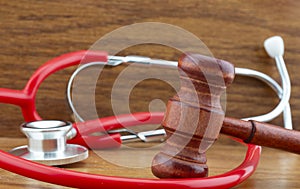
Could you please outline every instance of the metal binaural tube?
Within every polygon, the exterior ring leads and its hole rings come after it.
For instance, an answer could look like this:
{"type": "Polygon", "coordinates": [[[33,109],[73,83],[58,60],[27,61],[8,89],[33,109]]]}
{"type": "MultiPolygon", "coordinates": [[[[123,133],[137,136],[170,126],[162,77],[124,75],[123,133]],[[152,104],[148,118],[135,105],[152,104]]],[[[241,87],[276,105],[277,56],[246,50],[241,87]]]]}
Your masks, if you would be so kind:
{"type": "MultiPolygon", "coordinates": [[[[282,63],[277,65],[282,80],[282,87],[273,79],[269,76],[261,72],[250,69],[244,68],[235,68],[236,75],[240,75],[244,76],[253,77],[265,83],[275,91],[280,101],[276,108],[269,112],[265,114],[258,116],[243,118],[243,120],[254,120],[258,121],[267,122],[275,118],[282,112],[284,117],[284,127],[292,130],[292,120],[291,115],[290,104],[288,103],[290,95],[290,84],[289,77],[287,72],[282,72],[284,67],[286,71],[286,68],[283,59],[279,61],[282,63]]],[[[106,65],[112,66],[116,66],[124,62],[129,63],[154,64],[155,65],[176,67],[178,66],[178,62],[156,59],[152,59],[148,57],[134,56],[128,56],[124,57],[120,56],[110,56],[106,65]]],[[[105,62],[92,62],[83,65],[78,68],[72,75],[68,82],[67,89],[67,100],[70,107],[76,118],[77,119],[82,122],[85,121],[79,114],[76,109],[73,103],[71,95],[71,90],[73,82],[76,76],[83,70],[91,66],[98,65],[105,65],[105,62]]],[[[74,131],[72,134],[68,134],[68,138],[72,138],[74,135],[74,131]]]]}
{"type": "MultiPolygon", "coordinates": [[[[283,114],[284,118],[284,125],[286,129],[293,129],[292,122],[291,110],[290,109],[289,101],[291,94],[291,83],[289,75],[282,55],[278,56],[276,56],[275,59],[276,65],[279,72],[281,78],[282,88],[283,93],[282,98],[286,98],[282,100],[283,106],[285,105],[283,114]]],[[[279,112],[278,116],[280,114],[279,112]]]]}

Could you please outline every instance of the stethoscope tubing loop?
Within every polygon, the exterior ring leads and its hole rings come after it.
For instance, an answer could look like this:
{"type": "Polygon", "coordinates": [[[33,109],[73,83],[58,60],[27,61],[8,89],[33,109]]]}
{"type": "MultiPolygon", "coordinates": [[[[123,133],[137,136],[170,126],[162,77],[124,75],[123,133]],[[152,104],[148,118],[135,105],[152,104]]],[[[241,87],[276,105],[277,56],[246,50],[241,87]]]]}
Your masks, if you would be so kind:
{"type": "MultiPolygon", "coordinates": [[[[241,165],[234,169],[226,173],[220,175],[199,179],[192,178],[186,179],[140,179],[119,177],[115,177],[78,172],[47,166],[20,158],[9,154],[3,151],[0,151],[0,167],[6,170],[28,177],[46,182],[70,187],[89,188],[99,187],[108,188],[139,188],[142,186],[143,188],[164,187],[189,188],[228,188],[240,183],[250,176],[254,171],[259,161],[261,149],[259,146],[248,144],[247,155],[241,165]]],[[[66,54],[51,60],[37,70],[30,79],[26,86],[22,91],[18,91],[16,94],[23,95],[24,99],[29,98],[28,102],[24,100],[25,106],[22,102],[22,97],[18,103],[13,103],[12,92],[1,94],[1,88],[0,91],[0,100],[4,100],[5,102],[17,105],[22,107],[25,120],[30,121],[41,119],[35,109],[34,99],[37,91],[42,81],[43,81],[51,74],[67,67],[77,65],[84,59],[90,55],[89,60],[92,61],[96,61],[95,56],[98,55],[97,62],[106,62],[107,58],[107,54],[100,52],[91,55],[89,51],[80,51],[77,52],[66,54]]],[[[268,79],[277,90],[277,92],[280,91],[280,85],[274,85],[275,81],[268,79]]],[[[284,94],[283,89],[281,89],[282,93],[284,94]]]]}

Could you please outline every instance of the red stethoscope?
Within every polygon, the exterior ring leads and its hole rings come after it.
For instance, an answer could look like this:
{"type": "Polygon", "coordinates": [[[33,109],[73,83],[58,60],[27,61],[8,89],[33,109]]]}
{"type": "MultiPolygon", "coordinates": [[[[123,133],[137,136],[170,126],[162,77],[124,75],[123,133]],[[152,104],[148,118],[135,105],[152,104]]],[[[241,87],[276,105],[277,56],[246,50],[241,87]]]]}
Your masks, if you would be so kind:
{"type": "MultiPolygon", "coordinates": [[[[44,165],[15,156],[0,150],[0,167],[11,172],[34,179],[63,186],[81,188],[94,188],[98,187],[105,188],[141,188],[167,187],[182,188],[229,188],[241,183],[251,175],[255,170],[259,162],[261,147],[250,144],[245,144],[248,149],[244,161],[237,167],[230,171],[220,175],[203,178],[169,179],[153,179],[129,178],[100,175],[78,172],[44,165]]],[[[36,93],[40,85],[47,77],[55,72],[66,68],[84,63],[96,61],[107,62],[107,54],[103,52],[78,51],[60,56],[49,61],[39,68],[32,76],[23,90],[17,90],[0,88],[0,102],[19,106],[22,110],[23,116],[26,122],[28,122],[42,119],[36,111],[35,102],[36,93]]],[[[120,134],[115,133],[104,136],[90,136],[95,132],[112,130],[121,128],[125,125],[130,126],[145,124],[159,124],[163,118],[164,113],[157,113],[141,112],[128,115],[122,115],[109,117],[88,121],[84,123],[74,123],[73,127],[78,132],[76,136],[68,141],[68,143],[74,143],[92,148],[117,147],[121,145],[120,134]],[[97,124],[93,122],[101,123],[101,127],[97,124]]]]}

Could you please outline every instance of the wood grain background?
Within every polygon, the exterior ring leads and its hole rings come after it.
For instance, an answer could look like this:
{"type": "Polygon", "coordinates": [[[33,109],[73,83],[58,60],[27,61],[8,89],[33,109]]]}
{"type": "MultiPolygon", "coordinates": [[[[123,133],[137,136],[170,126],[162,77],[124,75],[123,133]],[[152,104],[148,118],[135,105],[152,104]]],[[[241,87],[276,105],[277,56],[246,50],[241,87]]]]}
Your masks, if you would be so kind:
{"type": "MultiPolygon", "coordinates": [[[[299,108],[300,104],[299,97],[299,68],[298,64],[299,56],[299,13],[299,1],[228,1],[224,2],[220,1],[148,1],[144,2],[128,1],[87,1],[83,2],[77,1],[64,2],[56,1],[47,2],[41,1],[1,1],[0,13],[1,23],[0,37],[1,41],[0,50],[1,69],[0,86],[9,88],[22,89],[35,69],[48,60],[64,53],[90,48],[98,39],[107,33],[122,26],[135,23],[152,21],[173,24],[193,33],[207,45],[215,57],[229,61],[238,67],[252,68],[268,74],[279,81],[278,74],[273,60],[268,57],[263,48],[263,40],[273,35],[279,35],[283,37],[285,42],[285,59],[292,83],[291,107],[293,114],[293,122],[296,129],[300,129],[299,108]]],[[[267,87],[260,82],[252,79],[237,77],[228,92],[227,116],[242,117],[264,113],[273,108],[278,101],[275,94],[267,87]]],[[[66,81],[74,69],[68,69],[52,76],[42,85],[37,98],[37,107],[43,118],[52,118],[70,120],[70,112],[65,101],[65,91],[66,81]],[[56,107],[49,107],[53,102],[56,107]]],[[[0,136],[15,136],[19,124],[23,121],[18,108],[6,105],[1,105],[2,114],[0,122],[2,131],[0,136]]],[[[172,49],[156,48],[148,45],[141,48],[130,48],[119,53],[123,55],[132,54],[175,60],[179,57],[172,49]]],[[[138,99],[137,95],[135,105],[140,102],[139,108],[132,109],[132,111],[146,110],[149,106],[143,103],[145,95],[138,99]]],[[[100,114],[104,116],[113,114],[106,105],[105,111],[100,109],[100,114]]],[[[281,117],[271,122],[281,126],[281,117]]],[[[158,97],[145,94],[149,99],[158,97]]]]}
{"type": "MultiPolygon", "coordinates": [[[[261,71],[280,81],[274,60],[268,57],[263,48],[263,41],[270,36],[277,35],[282,36],[285,42],[285,59],[292,83],[291,104],[294,128],[300,131],[300,63],[300,1],[289,0],[241,1],[230,0],[226,1],[197,1],[193,0],[165,1],[152,0],[146,1],[129,0],[123,1],[111,1],[107,0],[97,1],[90,0],[82,1],[75,0],[71,1],[26,1],[18,0],[14,1],[0,0],[0,87],[7,88],[22,89],[33,72],[46,61],[64,53],[90,48],[97,40],[106,34],[120,27],[135,23],[146,22],[160,22],[176,25],[194,34],[206,44],[215,57],[232,62],[237,67],[245,67],[261,71]]],[[[278,102],[276,96],[267,86],[256,80],[237,76],[234,83],[227,91],[227,115],[233,117],[244,117],[264,113],[272,109],[278,102]]],[[[72,116],[65,99],[66,82],[75,68],[71,68],[55,74],[46,80],[42,85],[37,97],[37,108],[42,117],[46,119],[56,119],[71,120],[72,116]]],[[[173,89],[164,83],[152,80],[140,83],[132,94],[130,106],[132,112],[148,110],[150,101],[160,97],[164,102],[174,93],[173,89]]],[[[10,105],[0,104],[0,137],[24,137],[19,131],[19,126],[23,121],[20,109],[10,105]]],[[[179,53],[167,47],[146,45],[142,47],[132,47],[121,51],[119,55],[128,55],[133,54],[173,60],[178,59],[179,53]]],[[[113,114],[110,105],[110,86],[108,83],[104,88],[98,89],[101,94],[97,94],[97,104],[99,115],[106,116],[113,114]]],[[[282,117],[276,119],[271,122],[282,126],[282,117]]],[[[112,74],[109,70],[103,77],[109,80],[112,74]]],[[[112,73],[118,75],[123,68],[119,68],[112,73]]]]}

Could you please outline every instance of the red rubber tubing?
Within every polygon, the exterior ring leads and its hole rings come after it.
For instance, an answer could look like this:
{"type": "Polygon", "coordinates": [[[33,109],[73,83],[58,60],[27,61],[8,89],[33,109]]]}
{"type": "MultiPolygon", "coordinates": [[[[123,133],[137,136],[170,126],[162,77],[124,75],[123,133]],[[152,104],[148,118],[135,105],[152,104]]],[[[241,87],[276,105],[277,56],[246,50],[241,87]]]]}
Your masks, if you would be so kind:
{"type": "Polygon", "coordinates": [[[90,61],[94,61],[107,62],[107,53],[99,51],[88,51],[82,50],[84,51],[79,51],[65,54],[50,60],[40,67],[36,71],[29,80],[23,90],[16,90],[10,89],[0,88],[0,102],[5,103],[13,104],[21,107],[24,118],[26,122],[40,120],[41,118],[36,110],[35,101],[36,94],[39,87],[44,80],[51,74],[68,67],[78,65],[81,63],[85,63],[90,61]]]}
{"type": "Polygon", "coordinates": [[[96,132],[105,132],[110,130],[135,126],[140,125],[144,125],[154,123],[161,123],[165,112],[138,112],[140,113],[122,115],[116,116],[105,117],[100,119],[90,120],[85,122],[73,123],[73,127],[77,130],[77,135],[73,138],[68,140],[68,143],[73,144],[78,144],[86,147],[93,150],[98,149],[116,148],[120,147],[122,142],[119,134],[110,134],[106,133],[106,135],[100,136],[92,136],[90,135],[96,132]]]}
{"type": "MultiPolygon", "coordinates": [[[[93,188],[97,187],[106,188],[145,188],[162,187],[185,188],[227,188],[232,187],[240,183],[249,177],[255,170],[258,164],[261,151],[259,146],[248,144],[248,150],[244,161],[236,168],[226,173],[219,175],[206,178],[172,179],[143,179],[116,177],[77,172],[43,165],[14,156],[0,150],[0,167],[7,170],[30,178],[64,186],[80,188],[93,188]]],[[[0,88],[0,102],[13,104],[21,107],[25,121],[32,121],[41,119],[36,110],[35,105],[35,97],[40,84],[50,75],[55,72],[65,68],[83,63],[94,61],[107,62],[107,54],[103,52],[79,51],[60,56],[49,61],[38,69],[32,76],[23,90],[17,90],[0,88]]],[[[120,127],[120,124],[130,126],[138,125],[142,123],[140,122],[157,124],[163,117],[163,112],[156,115],[148,113],[138,113],[131,115],[126,115],[99,119],[99,122],[104,123],[104,129],[120,127]]],[[[88,134],[98,127],[84,130],[88,134]]],[[[76,123],[78,131],[82,130],[76,123]]]]}
{"type": "Polygon", "coordinates": [[[50,183],[69,187],[82,188],[134,188],[153,189],[154,187],[165,188],[171,187],[174,188],[229,188],[241,183],[251,175],[255,170],[260,157],[261,147],[254,145],[248,145],[247,155],[241,165],[234,169],[226,173],[220,175],[204,178],[173,179],[149,179],[129,178],[109,176],[99,175],[79,172],[47,166],[23,159],[9,154],[0,150],[0,166],[4,169],[26,177],[50,183]]]}
{"type": "MultiPolygon", "coordinates": [[[[69,187],[84,188],[93,188],[97,187],[102,188],[141,188],[149,189],[155,187],[166,188],[164,187],[181,188],[229,188],[241,183],[251,175],[255,170],[259,161],[261,151],[261,147],[255,145],[247,144],[248,148],[244,161],[236,168],[226,173],[220,175],[204,178],[171,179],[152,179],[130,178],[119,177],[99,175],[79,172],[52,167],[47,166],[20,158],[9,154],[3,151],[0,151],[0,167],[9,171],[34,179],[50,183],[69,187]]],[[[128,116],[127,118],[123,114],[122,119],[125,122],[134,124],[136,123],[140,123],[140,121],[135,119],[137,116],[128,116]]],[[[161,117],[153,120],[152,124],[157,124],[157,121],[163,118],[161,113],[161,117]]],[[[111,120],[114,119],[118,120],[118,117],[110,117],[111,120]]],[[[145,117],[152,115],[146,112],[145,117]]],[[[100,118],[98,122],[102,122],[100,118]]],[[[139,116],[144,115],[140,113],[139,116]]]]}
{"type": "Polygon", "coordinates": [[[114,133],[116,134],[112,134],[101,136],[82,136],[74,138],[68,141],[69,144],[78,144],[86,147],[93,150],[104,149],[118,148],[122,145],[121,136],[119,133],[114,133]]]}
{"type": "Polygon", "coordinates": [[[90,120],[84,122],[74,123],[73,126],[77,131],[79,133],[82,135],[88,135],[97,132],[105,132],[110,130],[122,128],[148,124],[155,123],[159,123],[163,120],[164,112],[137,112],[139,113],[130,114],[126,114],[122,115],[105,117],[100,119],[90,120]],[[131,117],[130,119],[128,118],[131,117]]]}

